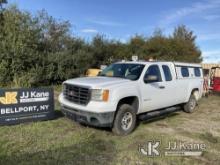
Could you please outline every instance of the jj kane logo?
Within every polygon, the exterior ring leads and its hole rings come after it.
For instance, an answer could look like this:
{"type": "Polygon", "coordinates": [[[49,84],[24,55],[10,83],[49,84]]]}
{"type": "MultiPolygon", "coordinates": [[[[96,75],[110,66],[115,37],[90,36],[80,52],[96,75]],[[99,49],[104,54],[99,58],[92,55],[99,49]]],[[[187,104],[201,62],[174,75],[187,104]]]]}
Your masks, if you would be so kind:
{"type": "Polygon", "coordinates": [[[149,141],[145,144],[147,145],[141,146],[139,146],[139,149],[140,153],[144,154],[142,155],[151,156],[160,156],[159,148],[160,144],[160,141],[149,141]]]}
{"type": "Polygon", "coordinates": [[[36,102],[48,101],[50,96],[50,93],[49,92],[45,92],[29,91],[25,91],[27,92],[22,92],[21,96],[20,97],[20,101],[21,103],[36,102]]]}
{"type": "Polygon", "coordinates": [[[13,104],[17,104],[18,102],[16,96],[17,98],[17,92],[5,92],[5,96],[1,97],[0,98],[0,104],[5,104],[6,105],[13,104]]]}
{"type": "Polygon", "coordinates": [[[206,145],[203,143],[190,143],[178,141],[170,141],[168,142],[168,146],[165,148],[160,148],[160,151],[159,149],[161,142],[159,141],[146,141],[148,142],[144,144],[146,145],[139,145],[139,152],[144,155],[152,157],[153,156],[161,156],[159,155],[168,156],[201,156],[203,151],[206,149],[206,145]],[[162,154],[159,153],[161,152],[162,154]]]}

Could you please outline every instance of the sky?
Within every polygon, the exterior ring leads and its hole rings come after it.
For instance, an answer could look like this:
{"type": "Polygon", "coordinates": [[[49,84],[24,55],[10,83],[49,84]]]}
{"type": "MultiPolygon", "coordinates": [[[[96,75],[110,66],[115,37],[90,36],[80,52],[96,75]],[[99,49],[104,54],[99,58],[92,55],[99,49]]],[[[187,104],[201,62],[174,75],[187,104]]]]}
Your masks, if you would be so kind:
{"type": "Polygon", "coordinates": [[[48,14],[60,20],[67,20],[71,23],[73,35],[79,36],[89,41],[94,36],[98,33],[104,35],[110,39],[116,39],[124,42],[128,41],[130,37],[139,34],[149,36],[155,31],[153,30],[160,28],[165,35],[170,35],[176,26],[184,24],[197,36],[196,43],[201,50],[202,51],[203,61],[207,63],[220,63],[220,0],[151,0],[61,0],[8,0],[9,4],[17,4],[19,8],[30,12],[35,15],[40,10],[45,9],[48,13],[48,14]]]}

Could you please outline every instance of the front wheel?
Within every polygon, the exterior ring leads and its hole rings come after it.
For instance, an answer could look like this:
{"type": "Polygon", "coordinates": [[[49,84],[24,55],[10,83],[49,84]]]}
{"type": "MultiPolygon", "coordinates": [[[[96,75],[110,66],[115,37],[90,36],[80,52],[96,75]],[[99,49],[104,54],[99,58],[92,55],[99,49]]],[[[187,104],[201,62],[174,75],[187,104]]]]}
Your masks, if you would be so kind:
{"type": "Polygon", "coordinates": [[[115,119],[113,125],[112,131],[117,135],[126,135],[132,132],[134,129],[136,125],[136,114],[134,108],[128,104],[122,104],[119,108],[115,117],[115,119]]]}

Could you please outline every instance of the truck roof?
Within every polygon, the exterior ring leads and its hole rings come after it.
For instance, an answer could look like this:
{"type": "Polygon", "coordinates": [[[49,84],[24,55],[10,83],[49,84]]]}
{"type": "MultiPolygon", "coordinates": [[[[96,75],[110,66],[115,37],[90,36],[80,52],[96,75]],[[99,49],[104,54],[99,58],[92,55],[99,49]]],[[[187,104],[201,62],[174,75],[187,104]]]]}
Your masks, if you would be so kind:
{"type": "Polygon", "coordinates": [[[115,62],[117,63],[121,63],[136,64],[144,64],[142,65],[151,64],[155,64],[159,63],[166,64],[173,64],[179,66],[184,66],[197,67],[201,67],[201,64],[197,63],[190,63],[180,62],[166,61],[124,61],[124,62],[122,61],[120,62],[115,62]]]}

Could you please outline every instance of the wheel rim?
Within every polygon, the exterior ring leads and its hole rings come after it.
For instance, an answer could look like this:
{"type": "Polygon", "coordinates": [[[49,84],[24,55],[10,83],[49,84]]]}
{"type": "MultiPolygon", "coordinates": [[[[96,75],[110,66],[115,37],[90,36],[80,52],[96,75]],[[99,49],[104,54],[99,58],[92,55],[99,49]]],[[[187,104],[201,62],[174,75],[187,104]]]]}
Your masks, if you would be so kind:
{"type": "Polygon", "coordinates": [[[124,114],[121,121],[121,126],[123,130],[127,130],[131,127],[133,120],[132,114],[129,112],[128,112],[124,113],[124,114]]]}
{"type": "Polygon", "coordinates": [[[189,104],[191,110],[193,110],[195,108],[196,104],[196,103],[195,99],[192,99],[189,104]]]}

